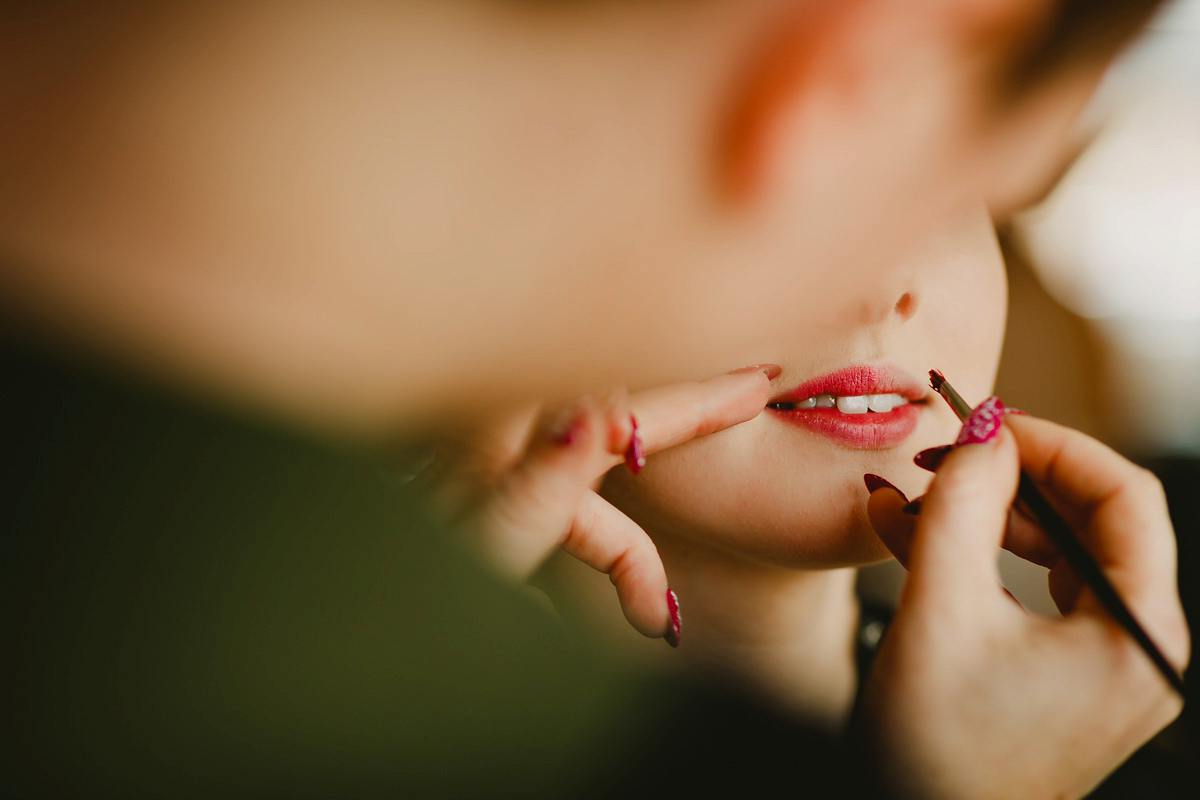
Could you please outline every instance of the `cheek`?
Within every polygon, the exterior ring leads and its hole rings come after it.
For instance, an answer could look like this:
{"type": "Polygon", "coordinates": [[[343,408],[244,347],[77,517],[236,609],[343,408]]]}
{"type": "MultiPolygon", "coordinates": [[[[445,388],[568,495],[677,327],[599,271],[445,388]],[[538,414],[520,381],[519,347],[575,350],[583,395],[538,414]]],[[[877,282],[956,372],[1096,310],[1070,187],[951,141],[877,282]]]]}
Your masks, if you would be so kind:
{"type": "Polygon", "coordinates": [[[930,301],[925,310],[929,333],[929,346],[949,379],[970,403],[980,402],[992,393],[1002,348],[1007,315],[1007,278],[998,251],[985,259],[976,258],[953,270],[948,270],[937,279],[938,291],[930,296],[930,301]]]}

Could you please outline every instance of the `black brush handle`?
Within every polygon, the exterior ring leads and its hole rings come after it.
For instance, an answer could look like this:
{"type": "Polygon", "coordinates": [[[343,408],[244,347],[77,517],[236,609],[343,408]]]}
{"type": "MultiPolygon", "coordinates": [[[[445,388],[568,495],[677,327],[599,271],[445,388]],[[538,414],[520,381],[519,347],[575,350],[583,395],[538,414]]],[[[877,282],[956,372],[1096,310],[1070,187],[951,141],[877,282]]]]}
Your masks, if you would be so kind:
{"type": "MultiPolygon", "coordinates": [[[[1044,496],[1025,472],[1021,470],[1018,491],[1018,496],[1058,548],[1079,577],[1093,592],[1111,615],[1135,640],[1175,691],[1186,701],[1185,687],[1181,676],[1169,662],[1130,610],[1089,552],[1084,548],[1072,530],[1044,496]]],[[[949,383],[939,371],[930,371],[931,387],[943,397],[961,420],[965,421],[973,410],[949,383]]]]}
{"type": "Polygon", "coordinates": [[[1092,556],[1082,545],[1071,529],[1039,490],[1028,475],[1021,471],[1018,496],[1054,543],[1080,578],[1093,592],[1111,615],[1136,641],[1166,679],[1182,698],[1186,699],[1185,687],[1182,678],[1134,616],[1092,556]]]}

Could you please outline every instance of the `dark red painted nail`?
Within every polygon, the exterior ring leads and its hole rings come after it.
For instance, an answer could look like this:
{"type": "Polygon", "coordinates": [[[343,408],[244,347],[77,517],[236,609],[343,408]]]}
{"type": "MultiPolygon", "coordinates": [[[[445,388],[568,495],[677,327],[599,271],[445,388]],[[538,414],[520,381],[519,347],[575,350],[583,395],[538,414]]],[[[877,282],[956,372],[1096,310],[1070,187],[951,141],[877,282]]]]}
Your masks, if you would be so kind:
{"type": "Polygon", "coordinates": [[[629,445],[625,453],[625,463],[630,472],[635,475],[639,474],[646,465],[646,457],[643,442],[639,433],[636,418],[631,415],[632,432],[629,445]]]}
{"type": "Polygon", "coordinates": [[[914,458],[914,463],[920,468],[934,473],[940,466],[945,457],[954,449],[954,445],[945,445],[924,450],[918,453],[914,458]]]}
{"type": "Polygon", "coordinates": [[[681,639],[681,619],[678,598],[674,591],[668,588],[666,592],[666,596],[670,618],[670,622],[668,630],[664,637],[668,644],[675,648],[679,646],[681,639]]]}
{"type": "Polygon", "coordinates": [[[998,397],[990,397],[973,410],[970,416],[964,421],[962,429],[956,441],[956,445],[977,444],[987,443],[997,436],[1002,425],[1005,412],[1005,407],[998,397]]]}
{"type": "Polygon", "coordinates": [[[910,502],[901,509],[903,513],[913,516],[917,516],[920,514],[923,503],[923,499],[919,498],[910,502]]]}
{"type": "Polygon", "coordinates": [[[907,501],[906,495],[888,480],[875,474],[868,473],[864,475],[864,482],[870,494],[884,488],[889,488],[896,492],[907,501]]]}
{"type": "Polygon", "coordinates": [[[782,368],[774,364],[757,364],[732,371],[728,374],[748,374],[756,372],[763,372],[767,376],[769,380],[773,380],[782,374],[782,368]]]}

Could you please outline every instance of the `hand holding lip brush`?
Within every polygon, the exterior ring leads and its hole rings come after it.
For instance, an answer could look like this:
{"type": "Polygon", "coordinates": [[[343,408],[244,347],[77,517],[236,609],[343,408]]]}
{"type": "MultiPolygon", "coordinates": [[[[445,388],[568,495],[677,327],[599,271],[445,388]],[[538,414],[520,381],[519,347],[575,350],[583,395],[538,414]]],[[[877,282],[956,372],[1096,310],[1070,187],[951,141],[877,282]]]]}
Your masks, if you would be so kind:
{"type": "MultiPolygon", "coordinates": [[[[1018,497],[1057,547],[1081,580],[1087,585],[1117,622],[1129,633],[1180,697],[1186,699],[1185,687],[1181,677],[1133,614],[1094,559],[1026,473],[1022,471],[1019,480],[1018,497]]],[[[938,370],[930,370],[931,387],[943,397],[961,420],[965,422],[971,417],[973,410],[938,370]]]]}
{"type": "Polygon", "coordinates": [[[970,412],[954,445],[921,452],[915,463],[936,473],[914,516],[903,493],[879,477],[869,476],[867,512],[874,532],[909,572],[904,589],[863,688],[854,726],[881,765],[881,775],[902,797],[996,797],[998,784],[1007,798],[1084,797],[1184,708],[1177,674],[1190,662],[1191,638],[1178,592],[1176,540],[1161,485],[1152,475],[1089,436],[1035,417],[1008,415],[995,397],[970,412]],[[1175,678],[1164,681],[1162,670],[1109,608],[1087,567],[1076,567],[1047,531],[1012,506],[1024,474],[1047,497],[1107,580],[1174,667],[1175,678]],[[1062,616],[1050,618],[1025,612],[1002,591],[996,556],[997,546],[1048,569],[1048,587],[1062,616]]]}

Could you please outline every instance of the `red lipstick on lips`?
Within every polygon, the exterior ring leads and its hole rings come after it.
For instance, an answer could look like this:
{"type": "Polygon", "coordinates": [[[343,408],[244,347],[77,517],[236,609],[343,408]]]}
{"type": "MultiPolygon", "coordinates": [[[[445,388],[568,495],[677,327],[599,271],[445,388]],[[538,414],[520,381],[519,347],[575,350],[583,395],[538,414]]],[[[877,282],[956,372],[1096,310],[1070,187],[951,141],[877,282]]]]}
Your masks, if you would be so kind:
{"type": "Polygon", "coordinates": [[[767,408],[783,420],[827,437],[847,447],[858,449],[886,449],[900,444],[914,432],[927,399],[926,386],[901,370],[885,367],[853,366],[813,379],[771,400],[767,408]],[[838,408],[810,407],[811,399],[826,396],[837,398],[865,397],[871,395],[898,395],[909,402],[884,412],[846,413],[838,408]]]}

